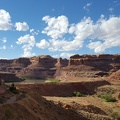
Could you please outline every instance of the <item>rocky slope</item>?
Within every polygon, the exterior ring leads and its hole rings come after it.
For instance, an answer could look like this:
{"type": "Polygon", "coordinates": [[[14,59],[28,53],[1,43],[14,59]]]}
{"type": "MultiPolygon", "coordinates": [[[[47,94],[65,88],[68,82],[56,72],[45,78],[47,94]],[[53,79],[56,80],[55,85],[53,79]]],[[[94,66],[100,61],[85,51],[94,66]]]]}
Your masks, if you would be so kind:
{"type": "Polygon", "coordinates": [[[17,88],[21,89],[27,91],[25,90],[30,91],[30,90],[37,91],[40,95],[45,96],[53,96],[68,97],[73,96],[73,92],[78,91],[84,94],[94,94],[97,87],[103,86],[105,85],[109,85],[110,83],[106,81],[102,80],[98,81],[99,80],[95,81],[81,82],[79,82],[59,83],[51,83],[53,84],[48,83],[44,84],[40,84],[36,85],[37,84],[31,84],[17,85],[17,88]]]}
{"type": "MultiPolygon", "coordinates": [[[[1,104],[0,105],[0,120],[62,120],[60,119],[65,120],[89,120],[81,115],[83,114],[79,114],[73,109],[66,109],[62,107],[59,105],[54,104],[52,101],[48,101],[44,98],[36,91],[33,92],[32,90],[28,92],[30,93],[19,95],[18,94],[18,98],[14,101],[13,102],[11,101],[8,105],[7,103],[1,104]]],[[[15,95],[10,98],[16,97],[16,95],[15,95]]]]}
{"type": "Polygon", "coordinates": [[[108,78],[109,80],[116,81],[120,81],[120,70],[117,71],[111,74],[108,78]]]}
{"type": "MultiPolygon", "coordinates": [[[[0,120],[94,120],[112,120],[112,119],[106,111],[103,106],[102,106],[102,110],[100,105],[99,107],[98,104],[102,102],[101,100],[92,96],[77,97],[73,97],[73,96],[69,98],[68,96],[72,96],[70,95],[72,94],[68,91],[74,90],[72,91],[77,90],[82,89],[80,90],[85,90],[85,87],[80,88],[81,85],[82,87],[82,84],[66,84],[66,85],[63,83],[60,84],[55,86],[54,84],[39,85],[25,85],[17,86],[18,89],[19,87],[19,92],[18,94],[14,94],[10,93],[10,91],[4,95],[4,102],[1,104],[0,102],[0,120]],[[64,96],[64,97],[59,97],[57,101],[55,102],[53,101],[55,97],[54,98],[48,101],[40,95],[45,95],[45,91],[46,93],[46,95],[52,95],[54,96],[56,91],[56,95],[60,96],[64,96]],[[97,104],[98,105],[93,105],[94,101],[96,104],[95,100],[97,100],[97,104]],[[62,103],[60,100],[62,99],[60,98],[64,99],[62,103]],[[66,99],[69,101],[65,102],[65,100],[66,99]],[[63,94],[63,92],[67,93],[67,94],[63,94]],[[67,95],[67,97],[65,97],[66,95],[67,95]],[[52,86],[54,87],[49,87],[52,86]],[[62,92],[61,90],[62,87],[62,92]],[[54,94],[51,93],[53,92],[54,94]],[[83,100],[84,102],[81,101],[83,100]]],[[[106,84],[106,83],[103,84],[103,82],[99,82],[98,84],[94,83],[97,85],[96,87],[100,86],[106,84]]],[[[87,85],[91,83],[87,83],[86,85],[86,89],[90,87],[90,86],[87,85]]],[[[108,109],[110,108],[108,107],[104,107],[108,109]]],[[[101,105],[103,105],[104,104],[99,104],[101,105]]],[[[0,97],[1,99],[1,95],[0,97]]]]}

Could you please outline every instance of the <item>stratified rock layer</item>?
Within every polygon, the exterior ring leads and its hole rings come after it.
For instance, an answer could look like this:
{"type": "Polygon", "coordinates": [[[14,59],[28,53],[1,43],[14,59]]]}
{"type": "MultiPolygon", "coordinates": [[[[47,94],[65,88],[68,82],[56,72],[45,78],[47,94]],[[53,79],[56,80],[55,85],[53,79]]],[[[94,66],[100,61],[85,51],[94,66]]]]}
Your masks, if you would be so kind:
{"type": "Polygon", "coordinates": [[[30,58],[19,58],[11,60],[0,60],[0,72],[7,72],[16,74],[18,76],[26,76],[36,78],[41,78],[56,77],[62,80],[63,79],[65,78],[66,79],[70,78],[73,79],[72,77],[91,77],[106,76],[110,75],[120,69],[120,54],[111,55],[107,54],[93,55],[77,55],[79,54],[71,56],[69,60],[60,58],[58,59],[52,57],[48,55],[35,56],[30,58]]]}
{"type": "Polygon", "coordinates": [[[82,77],[91,78],[99,77],[108,76],[120,69],[120,56],[119,54],[113,55],[106,54],[96,55],[80,55],[76,54],[76,55],[71,56],[67,67],[63,67],[63,68],[57,70],[57,74],[58,72],[57,77],[57,78],[63,80],[68,80],[66,79],[72,80],[76,78],[78,79],[82,77]]]}

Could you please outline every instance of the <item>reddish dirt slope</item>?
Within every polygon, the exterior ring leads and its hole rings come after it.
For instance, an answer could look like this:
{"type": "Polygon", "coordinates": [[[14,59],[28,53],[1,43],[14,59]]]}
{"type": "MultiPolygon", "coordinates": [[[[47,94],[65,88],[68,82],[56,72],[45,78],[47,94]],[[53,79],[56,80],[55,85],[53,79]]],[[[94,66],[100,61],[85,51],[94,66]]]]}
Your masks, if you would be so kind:
{"type": "Polygon", "coordinates": [[[65,83],[55,83],[41,84],[37,84],[31,85],[33,84],[23,85],[17,85],[17,87],[21,89],[31,91],[29,90],[35,91],[33,90],[37,91],[36,90],[41,94],[39,95],[48,96],[73,96],[73,92],[75,91],[79,91],[79,92],[88,94],[92,94],[94,93],[96,88],[103,85],[108,85],[109,83],[109,82],[102,80],[101,81],[97,81],[81,82],[65,83]]]}
{"type": "Polygon", "coordinates": [[[84,117],[80,114],[79,114],[73,109],[67,109],[63,108],[58,105],[55,105],[53,102],[49,101],[48,101],[40,96],[40,94],[36,92],[34,93],[30,92],[25,98],[18,101],[15,102],[17,103],[10,104],[0,105],[0,120],[88,120],[88,119],[84,117]]]}
{"type": "Polygon", "coordinates": [[[111,74],[109,78],[110,80],[119,81],[120,81],[120,70],[118,70],[118,71],[111,74]]]}

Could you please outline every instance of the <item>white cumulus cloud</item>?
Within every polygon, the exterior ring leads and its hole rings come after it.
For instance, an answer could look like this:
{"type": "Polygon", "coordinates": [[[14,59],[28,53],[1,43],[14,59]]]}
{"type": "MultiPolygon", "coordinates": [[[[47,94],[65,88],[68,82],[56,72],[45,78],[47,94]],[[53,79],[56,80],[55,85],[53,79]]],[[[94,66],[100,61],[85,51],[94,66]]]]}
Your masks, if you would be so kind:
{"type": "Polygon", "coordinates": [[[42,40],[38,43],[36,43],[36,45],[38,48],[45,49],[49,47],[50,46],[49,42],[48,42],[44,39],[42,40]]]}
{"type": "Polygon", "coordinates": [[[90,39],[92,37],[96,29],[96,26],[93,22],[90,17],[86,18],[85,16],[80,22],[76,24],[72,24],[69,29],[69,33],[71,34],[75,34],[74,37],[75,35],[74,40],[78,42],[83,41],[87,38],[89,37],[90,39]]]}
{"type": "Polygon", "coordinates": [[[46,22],[48,25],[45,29],[44,27],[44,31],[43,29],[42,33],[46,34],[52,38],[54,39],[58,39],[58,38],[62,37],[63,34],[67,33],[68,29],[68,23],[69,25],[68,20],[68,18],[67,17],[62,15],[63,16],[59,16],[56,18],[54,17],[50,18],[50,16],[46,16],[41,19],[46,22]]]}
{"type": "Polygon", "coordinates": [[[83,45],[87,43],[87,47],[90,49],[94,50],[95,53],[103,53],[107,50],[106,49],[114,47],[120,47],[120,17],[112,16],[111,15],[108,19],[103,15],[101,15],[99,19],[95,22],[89,17],[85,17],[79,22],[75,24],[76,23],[69,24],[68,19],[67,17],[63,16],[58,16],[57,18],[48,16],[43,17],[43,21],[45,21],[46,22],[48,26],[44,28],[45,29],[41,32],[45,34],[50,38],[47,40],[43,39],[43,40],[36,44],[38,48],[47,49],[50,51],[63,51],[64,53],[70,51],[78,50],[83,47],[83,45]],[[61,27],[60,25],[63,23],[65,24],[61,27]],[[89,43],[88,40],[91,40],[89,43]],[[59,23],[60,21],[60,24],[59,23]],[[61,29],[62,28],[62,31],[61,29]]]}
{"type": "Polygon", "coordinates": [[[63,58],[71,58],[69,57],[75,54],[71,53],[68,53],[64,52],[59,55],[63,58]]]}
{"type": "Polygon", "coordinates": [[[2,9],[0,9],[0,30],[5,30],[3,31],[10,30],[12,25],[11,21],[11,17],[9,13],[6,11],[2,9]]]}
{"type": "Polygon", "coordinates": [[[20,36],[22,37],[18,38],[18,41],[15,43],[19,44],[23,44],[22,48],[24,52],[22,56],[25,57],[29,57],[35,55],[35,53],[32,53],[32,48],[34,47],[35,43],[35,37],[33,36],[31,36],[28,34],[24,36],[20,36]]]}
{"type": "Polygon", "coordinates": [[[108,20],[104,18],[105,19],[101,19],[97,22],[99,23],[95,23],[97,24],[95,25],[99,27],[97,28],[95,33],[94,33],[97,39],[102,41],[103,42],[97,41],[99,42],[91,42],[88,46],[88,48],[93,49],[95,49],[93,50],[97,53],[104,52],[106,49],[114,47],[120,47],[120,17],[117,17],[111,16],[108,20]],[[95,43],[96,47],[94,45],[95,43]]]}
{"type": "Polygon", "coordinates": [[[15,25],[17,31],[27,31],[29,28],[28,24],[25,22],[16,22],[15,25]]]}
{"type": "Polygon", "coordinates": [[[75,50],[79,49],[82,45],[82,41],[78,41],[80,42],[73,40],[74,41],[69,41],[62,39],[64,40],[55,40],[53,39],[49,41],[50,43],[50,47],[48,49],[51,51],[68,51],[75,50]]]}
{"type": "MultiPolygon", "coordinates": [[[[48,48],[49,51],[66,51],[77,50],[83,46],[83,43],[86,38],[91,36],[93,33],[95,28],[95,24],[94,26],[93,22],[90,17],[86,18],[85,18],[78,23],[77,24],[73,24],[69,25],[68,23],[69,23],[65,16],[64,17],[62,16],[64,18],[67,20],[66,25],[62,26],[62,28],[64,28],[65,29],[60,32],[61,33],[56,36],[58,37],[52,36],[56,34],[57,34],[55,29],[55,31],[54,32],[55,27],[54,26],[55,24],[57,29],[57,26],[60,30],[61,27],[60,26],[56,25],[55,21],[61,18],[61,15],[60,17],[56,18],[50,18],[49,16],[45,16],[44,18],[43,16],[43,20],[45,20],[48,25],[44,30],[46,30],[46,33],[51,39],[48,41],[45,40],[40,42],[39,47],[37,43],[37,47],[41,48],[43,49],[48,48]],[[73,34],[74,37],[70,40],[68,41],[67,39],[63,38],[64,33],[65,34],[73,34]],[[54,33],[54,34],[49,35],[48,33],[54,33]],[[45,45],[44,46],[44,47],[41,46],[45,45]],[[43,43],[44,41],[44,45],[43,43]],[[47,31],[48,29],[48,32],[47,31]]],[[[45,31],[44,32],[45,34],[45,31]]]]}

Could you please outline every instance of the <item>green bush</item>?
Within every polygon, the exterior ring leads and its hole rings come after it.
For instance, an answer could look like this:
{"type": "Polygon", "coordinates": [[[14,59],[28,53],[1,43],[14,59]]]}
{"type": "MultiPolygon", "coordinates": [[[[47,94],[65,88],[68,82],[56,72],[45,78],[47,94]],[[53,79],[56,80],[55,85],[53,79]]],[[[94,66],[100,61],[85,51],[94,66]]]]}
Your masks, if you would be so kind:
{"type": "Polygon", "coordinates": [[[106,96],[104,96],[105,101],[108,102],[116,102],[117,101],[116,98],[115,98],[110,95],[106,96]]]}
{"type": "Polygon", "coordinates": [[[107,102],[116,102],[117,101],[116,98],[112,97],[112,95],[108,94],[109,95],[105,94],[100,94],[102,95],[98,95],[98,97],[103,99],[107,102]]]}
{"type": "Polygon", "coordinates": [[[111,117],[115,118],[113,119],[116,120],[120,120],[120,113],[114,112],[111,114],[111,117]]]}
{"type": "Polygon", "coordinates": [[[85,95],[83,94],[78,91],[74,91],[73,94],[74,96],[79,97],[83,97],[85,95]]]}
{"type": "Polygon", "coordinates": [[[19,92],[16,88],[14,84],[13,82],[9,89],[10,91],[11,92],[15,94],[18,94],[19,92]]]}

